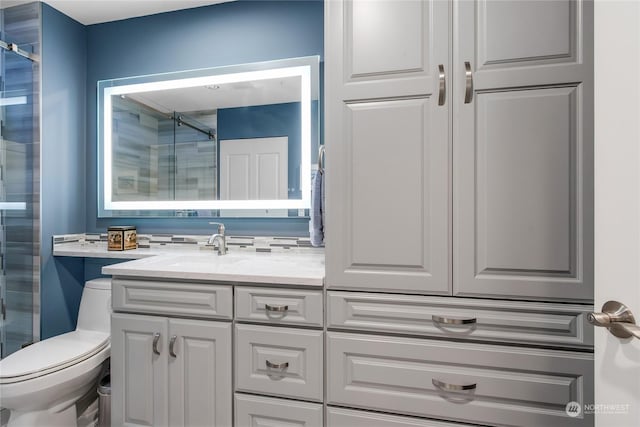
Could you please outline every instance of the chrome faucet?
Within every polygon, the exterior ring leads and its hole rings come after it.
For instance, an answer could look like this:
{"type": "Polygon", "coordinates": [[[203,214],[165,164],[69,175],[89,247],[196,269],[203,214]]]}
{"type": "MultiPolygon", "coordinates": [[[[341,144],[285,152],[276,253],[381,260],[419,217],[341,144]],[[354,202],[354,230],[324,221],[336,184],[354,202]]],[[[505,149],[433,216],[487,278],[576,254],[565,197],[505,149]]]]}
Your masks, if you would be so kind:
{"type": "Polygon", "coordinates": [[[209,224],[218,226],[217,232],[210,236],[208,240],[207,245],[211,245],[215,246],[216,241],[218,241],[218,255],[225,255],[227,252],[226,239],[225,232],[225,228],[224,224],[215,222],[210,222],[209,224]]]}

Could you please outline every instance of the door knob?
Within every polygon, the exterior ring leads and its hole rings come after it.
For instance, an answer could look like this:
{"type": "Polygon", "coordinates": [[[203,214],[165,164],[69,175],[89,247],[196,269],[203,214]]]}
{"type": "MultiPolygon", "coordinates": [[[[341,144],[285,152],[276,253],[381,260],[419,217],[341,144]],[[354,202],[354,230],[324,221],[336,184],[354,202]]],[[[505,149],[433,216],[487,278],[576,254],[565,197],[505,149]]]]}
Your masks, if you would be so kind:
{"type": "Polygon", "coordinates": [[[635,319],[630,309],[625,305],[617,301],[607,301],[602,308],[602,312],[596,312],[588,314],[587,320],[594,326],[606,327],[614,336],[621,338],[629,338],[634,336],[640,340],[640,327],[635,324],[635,319]]]}

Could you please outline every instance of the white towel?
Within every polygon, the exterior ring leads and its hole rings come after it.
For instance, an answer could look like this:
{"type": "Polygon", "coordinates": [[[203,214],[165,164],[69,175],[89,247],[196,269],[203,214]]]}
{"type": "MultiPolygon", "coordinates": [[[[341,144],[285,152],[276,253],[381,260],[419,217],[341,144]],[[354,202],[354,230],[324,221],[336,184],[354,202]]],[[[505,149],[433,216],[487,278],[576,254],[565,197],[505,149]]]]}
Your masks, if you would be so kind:
{"type": "Polygon", "coordinates": [[[319,169],[314,175],[312,182],[311,209],[310,210],[310,242],[315,247],[324,246],[324,208],[323,204],[324,200],[324,193],[323,172],[319,169]]]}

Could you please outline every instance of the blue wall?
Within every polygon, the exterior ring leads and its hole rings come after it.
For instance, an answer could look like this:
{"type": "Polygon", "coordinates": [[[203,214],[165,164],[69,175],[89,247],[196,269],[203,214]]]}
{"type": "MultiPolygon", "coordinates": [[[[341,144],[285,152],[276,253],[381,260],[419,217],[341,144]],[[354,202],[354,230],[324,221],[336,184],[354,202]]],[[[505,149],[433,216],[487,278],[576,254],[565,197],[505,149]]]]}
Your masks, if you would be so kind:
{"type": "MultiPolygon", "coordinates": [[[[98,276],[101,266],[112,261],[57,257],[51,257],[51,235],[86,232],[104,232],[111,224],[133,224],[143,233],[179,233],[206,234],[211,232],[210,219],[194,218],[138,219],[97,219],[96,189],[97,185],[96,97],[98,80],[138,75],[288,58],[323,54],[323,3],[319,0],[300,0],[296,1],[240,1],[84,27],[43,3],[42,66],[42,166],[41,337],[45,338],[74,329],[84,280],[98,276]]],[[[249,219],[225,219],[229,234],[308,236],[308,220],[298,218],[249,219]]]]}
{"type": "Polygon", "coordinates": [[[51,236],[55,234],[80,233],[85,231],[87,214],[85,196],[88,189],[85,185],[86,97],[86,27],[42,3],[42,71],[41,209],[41,338],[45,338],[75,329],[78,307],[84,283],[84,267],[82,259],[66,258],[53,258],[51,236]]]}
{"type": "MultiPolygon", "coordinates": [[[[96,193],[97,148],[96,135],[96,93],[98,80],[279,59],[323,54],[323,1],[240,1],[95,25],[87,27],[88,43],[87,80],[87,123],[86,224],[88,232],[104,232],[110,224],[134,224],[142,233],[167,233],[176,232],[196,234],[211,233],[210,219],[198,218],[152,219],[98,219],[96,193]]],[[[308,220],[301,218],[276,218],[254,219],[224,219],[229,234],[277,235],[308,236],[308,220]]]]}

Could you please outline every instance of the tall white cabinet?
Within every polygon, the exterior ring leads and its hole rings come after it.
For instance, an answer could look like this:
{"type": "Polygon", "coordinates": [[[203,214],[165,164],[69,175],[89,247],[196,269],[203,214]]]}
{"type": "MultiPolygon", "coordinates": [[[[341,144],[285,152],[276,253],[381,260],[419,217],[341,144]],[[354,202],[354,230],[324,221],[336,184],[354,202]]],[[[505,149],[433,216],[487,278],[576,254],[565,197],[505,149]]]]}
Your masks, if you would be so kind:
{"type": "Polygon", "coordinates": [[[592,4],[588,1],[384,1],[347,0],[326,2],[326,48],[327,249],[327,283],[333,288],[516,299],[587,302],[592,300],[592,147],[592,4]]]}
{"type": "MultiPolygon", "coordinates": [[[[565,410],[566,404],[593,402],[593,333],[585,318],[593,299],[593,187],[592,72],[593,4],[588,0],[523,1],[485,0],[337,0],[325,2],[325,75],[327,359],[327,420],[345,406],[360,410],[355,418],[376,419],[370,410],[450,421],[500,425],[591,426],[594,417],[584,413],[572,418],[565,410]]],[[[411,424],[411,417],[397,422],[411,424]]]]}
{"type": "Polygon", "coordinates": [[[443,75],[450,72],[450,9],[447,1],[422,2],[418,1],[330,1],[325,3],[326,26],[325,35],[325,123],[327,160],[327,212],[326,265],[327,283],[334,287],[354,288],[396,292],[449,294],[451,289],[450,244],[451,211],[449,202],[450,160],[450,117],[451,81],[443,75]]]}
{"type": "Polygon", "coordinates": [[[593,3],[587,0],[520,1],[453,1],[453,124],[453,280],[454,295],[561,301],[591,302],[593,297],[593,3]]]}

